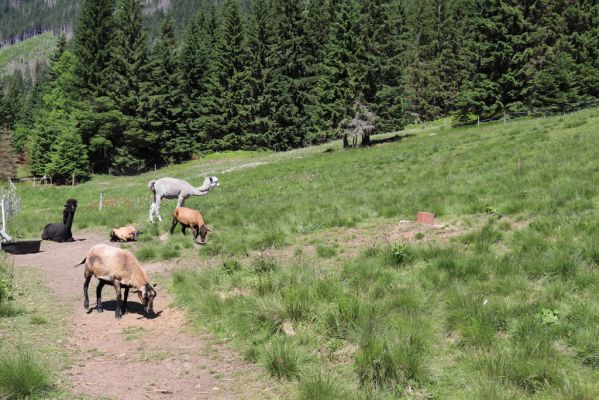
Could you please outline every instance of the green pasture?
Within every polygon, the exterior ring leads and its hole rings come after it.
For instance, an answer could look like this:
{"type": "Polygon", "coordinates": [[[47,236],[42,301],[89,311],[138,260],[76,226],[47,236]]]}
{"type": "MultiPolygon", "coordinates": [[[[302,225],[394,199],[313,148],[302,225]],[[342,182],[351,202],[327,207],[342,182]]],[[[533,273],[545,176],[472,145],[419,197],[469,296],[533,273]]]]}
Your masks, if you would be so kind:
{"type": "Polygon", "coordinates": [[[192,320],[241,351],[245,359],[267,369],[275,379],[297,381],[294,399],[388,399],[401,397],[419,399],[591,399],[599,397],[599,140],[599,108],[562,116],[495,123],[478,127],[452,128],[445,124],[410,129],[405,139],[368,148],[344,150],[336,143],[284,153],[242,153],[214,154],[199,160],[135,177],[94,176],[90,182],[72,187],[41,187],[19,184],[23,210],[10,226],[18,238],[38,237],[45,223],[61,221],[64,201],[72,196],[79,201],[73,230],[92,229],[108,233],[111,227],[135,223],[145,232],[135,250],[142,261],[182,257],[190,268],[174,272],[170,283],[179,304],[189,309],[192,320]],[[182,177],[199,186],[203,175],[217,175],[222,185],[208,195],[189,199],[185,205],[200,209],[212,230],[206,246],[200,248],[179,235],[162,242],[158,238],[169,229],[174,200],[162,202],[162,224],[148,224],[150,197],[146,182],[161,176],[182,177]],[[472,220],[471,228],[442,242],[430,242],[424,233],[414,242],[404,244],[382,240],[352,249],[346,231],[390,227],[423,211],[434,212],[443,224],[472,220]],[[199,260],[209,261],[211,268],[198,268],[199,260]],[[105,208],[97,209],[101,191],[105,208]],[[306,237],[315,251],[307,251],[306,237]]]}

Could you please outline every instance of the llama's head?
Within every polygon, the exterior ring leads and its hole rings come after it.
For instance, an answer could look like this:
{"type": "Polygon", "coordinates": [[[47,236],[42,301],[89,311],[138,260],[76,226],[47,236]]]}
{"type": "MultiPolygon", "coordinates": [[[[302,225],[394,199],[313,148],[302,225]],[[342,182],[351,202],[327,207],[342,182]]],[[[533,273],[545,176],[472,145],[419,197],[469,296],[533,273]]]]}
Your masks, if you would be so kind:
{"type": "Polygon", "coordinates": [[[77,200],[73,199],[68,199],[65,205],[65,212],[75,212],[75,211],[77,207],[77,200]]]}
{"type": "Polygon", "coordinates": [[[210,187],[216,187],[220,186],[220,183],[217,177],[213,176],[209,176],[208,178],[210,182],[210,187]]]}

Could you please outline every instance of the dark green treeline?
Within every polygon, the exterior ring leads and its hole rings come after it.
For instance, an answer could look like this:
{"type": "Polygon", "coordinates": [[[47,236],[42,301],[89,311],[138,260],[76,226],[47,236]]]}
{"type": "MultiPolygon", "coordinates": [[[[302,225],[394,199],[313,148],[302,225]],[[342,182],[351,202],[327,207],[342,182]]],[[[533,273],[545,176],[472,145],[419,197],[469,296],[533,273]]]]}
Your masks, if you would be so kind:
{"type": "Polygon", "coordinates": [[[145,27],[141,0],[87,0],[83,4],[72,42],[60,44],[43,79],[31,88],[14,77],[5,82],[0,108],[0,119],[12,131],[15,148],[27,156],[33,173],[65,180],[74,173],[78,179],[85,179],[91,171],[134,172],[151,166],[184,161],[202,152],[262,148],[285,150],[326,141],[337,136],[338,123],[352,113],[357,100],[380,116],[379,132],[399,130],[407,123],[452,115],[461,120],[492,117],[510,112],[541,108],[560,111],[575,103],[599,98],[599,4],[583,0],[484,1],[480,0],[254,0],[241,6],[237,0],[226,0],[217,8],[205,7],[188,19],[185,32],[179,35],[169,12],[152,40],[145,27]]]}

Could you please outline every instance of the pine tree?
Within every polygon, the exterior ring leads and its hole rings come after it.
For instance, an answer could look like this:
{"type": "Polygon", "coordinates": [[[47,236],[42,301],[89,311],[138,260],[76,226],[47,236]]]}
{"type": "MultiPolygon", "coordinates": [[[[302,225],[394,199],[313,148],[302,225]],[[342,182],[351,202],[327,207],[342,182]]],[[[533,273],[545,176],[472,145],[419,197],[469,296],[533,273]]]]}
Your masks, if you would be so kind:
{"type": "Polygon", "coordinates": [[[203,11],[200,11],[190,20],[183,43],[180,55],[180,61],[182,92],[185,97],[186,104],[185,106],[184,117],[190,124],[190,129],[197,131],[199,127],[195,125],[196,120],[201,114],[201,100],[207,91],[206,84],[206,76],[209,69],[209,65],[211,57],[210,39],[207,33],[206,22],[206,17],[203,11]]]}
{"type": "Polygon", "coordinates": [[[384,18],[382,23],[383,31],[376,35],[377,41],[372,41],[370,47],[371,60],[367,67],[371,67],[372,63],[380,66],[375,68],[377,76],[370,72],[370,79],[377,83],[373,87],[377,90],[372,101],[370,92],[365,90],[367,94],[365,97],[378,117],[377,131],[385,132],[401,130],[407,122],[407,109],[404,67],[406,63],[406,44],[408,36],[405,10],[401,2],[391,2],[383,5],[384,18]]]}
{"type": "Polygon", "coordinates": [[[324,57],[322,63],[322,73],[318,88],[320,95],[320,104],[324,112],[323,119],[329,123],[326,129],[331,130],[336,129],[340,121],[345,117],[353,114],[352,107],[355,101],[363,97],[362,87],[363,83],[363,68],[358,57],[364,53],[363,44],[360,37],[360,28],[358,6],[355,1],[343,1],[334,6],[333,20],[329,29],[329,37],[324,49],[324,57]]]}
{"type": "Polygon", "coordinates": [[[273,58],[273,47],[275,42],[274,19],[272,4],[269,0],[255,0],[250,14],[247,38],[249,53],[249,62],[250,74],[249,81],[251,93],[250,98],[251,109],[250,114],[251,120],[248,126],[248,146],[255,148],[264,148],[268,146],[268,133],[273,126],[271,115],[271,99],[268,95],[267,90],[268,83],[271,78],[272,66],[270,62],[273,58]]]}
{"type": "Polygon", "coordinates": [[[109,69],[112,51],[110,46],[114,28],[113,12],[114,8],[114,0],[85,0],[77,24],[74,36],[75,40],[74,51],[78,59],[76,74],[80,80],[79,84],[82,91],[89,96],[102,96],[106,94],[109,81],[109,69]]]}
{"type": "Polygon", "coordinates": [[[221,20],[221,24],[215,48],[214,56],[218,73],[217,77],[219,89],[217,102],[219,106],[218,114],[222,115],[222,122],[216,134],[208,137],[208,146],[215,150],[233,150],[246,148],[249,146],[247,132],[250,122],[250,71],[247,65],[249,57],[245,32],[237,0],[227,0],[224,5],[221,20]]]}
{"type": "Polygon", "coordinates": [[[159,151],[156,162],[178,162],[190,159],[194,149],[194,142],[182,124],[182,101],[180,72],[178,65],[177,46],[173,23],[172,14],[168,13],[161,27],[160,35],[154,48],[150,65],[151,70],[150,75],[151,86],[149,87],[150,99],[149,97],[148,129],[157,136],[159,151]]]}
{"type": "Polygon", "coordinates": [[[9,130],[17,123],[20,118],[24,100],[23,83],[22,77],[20,71],[16,71],[10,79],[6,93],[4,97],[3,114],[4,114],[3,123],[9,130]]]}
{"type": "Polygon", "coordinates": [[[526,65],[528,61],[528,54],[525,50],[526,46],[526,39],[529,33],[522,6],[503,0],[495,0],[491,2],[475,0],[472,21],[471,34],[467,45],[469,62],[474,65],[473,75],[465,86],[458,99],[458,118],[464,120],[473,114],[483,118],[499,115],[505,112],[521,110],[526,102],[526,65]]]}
{"type": "Polygon", "coordinates": [[[11,143],[9,131],[0,127],[0,179],[5,179],[14,176],[16,169],[16,159],[11,143]]]}
{"type": "MultiPolygon", "coordinates": [[[[29,159],[31,172],[39,177],[48,173],[47,167],[50,162],[56,140],[66,131],[70,135],[75,134],[79,137],[73,141],[76,145],[81,139],[81,135],[78,127],[86,118],[90,111],[89,105],[82,100],[76,78],[75,79],[76,59],[70,51],[64,51],[60,59],[50,67],[52,74],[56,79],[47,83],[41,106],[34,116],[34,122],[31,132],[31,141],[29,147],[29,159]]],[[[86,156],[79,162],[87,164],[88,160],[86,156]]],[[[54,171],[60,166],[55,162],[54,171]]]]}
{"type": "Polygon", "coordinates": [[[112,44],[113,51],[110,68],[109,96],[114,103],[114,109],[103,113],[99,118],[99,122],[113,126],[112,132],[102,131],[101,127],[96,128],[95,133],[90,140],[91,149],[96,151],[93,158],[108,158],[106,167],[114,166],[118,170],[125,170],[139,169],[149,162],[150,156],[157,145],[157,137],[155,132],[143,130],[143,122],[149,107],[149,100],[146,92],[149,82],[149,71],[148,67],[149,59],[146,33],[143,27],[143,3],[139,0],[123,0],[119,5],[115,16],[114,37],[112,44]],[[109,149],[113,149],[114,161],[109,154],[109,149]]]}
{"type": "Polygon", "coordinates": [[[80,135],[74,126],[70,126],[63,128],[52,147],[51,153],[49,155],[49,162],[45,169],[45,174],[52,177],[53,182],[62,183],[66,183],[70,182],[73,176],[77,182],[89,179],[87,150],[81,139],[80,135]]]}
{"type": "Polygon", "coordinates": [[[271,131],[269,147],[278,150],[286,150],[307,144],[307,131],[309,127],[309,119],[306,107],[310,99],[309,90],[310,66],[308,62],[307,39],[304,26],[305,22],[303,15],[303,3],[295,0],[275,0],[275,13],[277,17],[276,32],[276,40],[270,62],[273,66],[272,75],[267,88],[268,96],[272,99],[273,119],[273,127],[271,131]]]}

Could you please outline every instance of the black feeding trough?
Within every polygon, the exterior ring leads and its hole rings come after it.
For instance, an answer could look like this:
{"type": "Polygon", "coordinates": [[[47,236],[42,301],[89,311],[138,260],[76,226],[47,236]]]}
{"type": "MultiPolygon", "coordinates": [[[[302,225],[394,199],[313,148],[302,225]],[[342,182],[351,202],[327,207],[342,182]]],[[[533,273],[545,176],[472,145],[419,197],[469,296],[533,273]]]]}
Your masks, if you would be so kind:
{"type": "Polygon", "coordinates": [[[1,247],[5,252],[13,254],[20,254],[39,253],[40,249],[41,240],[31,240],[27,241],[16,241],[2,242],[1,247]]]}

